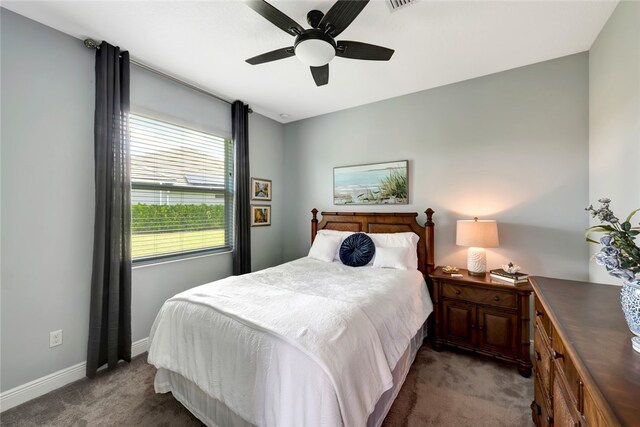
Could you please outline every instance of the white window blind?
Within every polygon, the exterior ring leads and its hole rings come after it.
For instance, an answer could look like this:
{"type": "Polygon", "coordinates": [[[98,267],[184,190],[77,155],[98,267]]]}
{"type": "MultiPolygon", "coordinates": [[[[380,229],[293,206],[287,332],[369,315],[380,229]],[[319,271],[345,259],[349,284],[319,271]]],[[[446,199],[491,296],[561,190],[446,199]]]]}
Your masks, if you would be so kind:
{"type": "Polygon", "coordinates": [[[231,140],[207,133],[143,116],[130,114],[131,159],[132,251],[133,260],[144,260],[230,248],[232,244],[233,150],[231,140]]]}

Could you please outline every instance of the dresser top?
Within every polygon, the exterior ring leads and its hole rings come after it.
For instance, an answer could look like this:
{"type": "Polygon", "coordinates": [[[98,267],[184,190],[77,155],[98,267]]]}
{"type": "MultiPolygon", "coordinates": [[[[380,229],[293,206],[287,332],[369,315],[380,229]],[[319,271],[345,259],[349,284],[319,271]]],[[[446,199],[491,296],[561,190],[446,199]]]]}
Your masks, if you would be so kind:
{"type": "Polygon", "coordinates": [[[603,404],[609,407],[612,415],[623,425],[640,425],[640,353],[634,351],[631,342],[633,335],[629,330],[624,318],[620,303],[620,287],[607,285],[542,277],[535,277],[530,280],[534,289],[551,320],[576,364],[584,381],[590,388],[598,391],[603,404]]]}

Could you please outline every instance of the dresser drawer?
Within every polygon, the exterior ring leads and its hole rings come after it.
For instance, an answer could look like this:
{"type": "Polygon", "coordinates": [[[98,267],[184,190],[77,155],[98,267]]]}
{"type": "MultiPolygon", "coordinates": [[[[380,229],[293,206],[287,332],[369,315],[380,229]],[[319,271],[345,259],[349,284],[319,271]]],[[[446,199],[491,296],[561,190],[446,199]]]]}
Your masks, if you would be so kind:
{"type": "Polygon", "coordinates": [[[553,424],[557,427],[578,427],[579,425],[580,417],[574,401],[573,401],[568,392],[566,384],[562,376],[554,376],[553,383],[552,401],[553,413],[553,424]]]}
{"type": "Polygon", "coordinates": [[[550,321],[547,314],[542,306],[542,304],[536,296],[534,304],[534,315],[535,323],[541,326],[543,335],[548,339],[551,337],[551,326],[550,321]]]}
{"type": "Polygon", "coordinates": [[[442,288],[442,292],[443,296],[452,299],[456,299],[488,305],[515,309],[517,306],[516,296],[512,293],[507,292],[453,284],[445,284],[442,288]]]}
{"type": "Polygon", "coordinates": [[[536,377],[534,389],[534,400],[531,405],[532,417],[537,426],[544,426],[544,427],[552,425],[553,421],[551,417],[550,402],[549,398],[544,394],[543,389],[538,378],[536,377]]]}
{"type": "Polygon", "coordinates": [[[552,333],[554,338],[551,341],[551,355],[554,360],[554,376],[561,376],[565,382],[567,391],[574,403],[579,402],[580,392],[580,380],[579,375],[574,363],[569,354],[566,353],[565,347],[560,336],[552,326],[552,333]]]}
{"type": "Polygon", "coordinates": [[[534,333],[534,368],[547,395],[550,395],[551,387],[551,376],[552,362],[550,350],[541,335],[540,328],[536,326],[534,333]]]}
{"type": "Polygon", "coordinates": [[[589,388],[585,387],[584,389],[583,406],[583,415],[586,422],[589,427],[606,427],[609,425],[602,414],[595,401],[589,388]]]}

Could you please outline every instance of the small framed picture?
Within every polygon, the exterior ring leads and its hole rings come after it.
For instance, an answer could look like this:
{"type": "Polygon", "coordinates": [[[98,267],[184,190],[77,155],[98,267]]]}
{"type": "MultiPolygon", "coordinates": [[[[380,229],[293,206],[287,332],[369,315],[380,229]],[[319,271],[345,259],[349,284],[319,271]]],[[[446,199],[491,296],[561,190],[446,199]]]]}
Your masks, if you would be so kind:
{"type": "Polygon", "coordinates": [[[251,177],[251,190],[252,200],[271,201],[272,199],[272,181],[265,179],[255,178],[251,177]]]}
{"type": "Polygon", "coordinates": [[[251,217],[251,226],[271,226],[271,206],[267,205],[251,205],[252,216],[251,217]]]}

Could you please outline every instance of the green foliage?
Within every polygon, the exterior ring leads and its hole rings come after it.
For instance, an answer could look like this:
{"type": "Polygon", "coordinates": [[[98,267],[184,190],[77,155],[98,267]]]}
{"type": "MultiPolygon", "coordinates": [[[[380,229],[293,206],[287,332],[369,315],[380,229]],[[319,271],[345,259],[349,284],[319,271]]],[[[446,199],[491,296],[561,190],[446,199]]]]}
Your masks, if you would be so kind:
{"type": "Polygon", "coordinates": [[[598,201],[602,204],[598,209],[590,205],[586,210],[595,218],[599,220],[601,224],[587,228],[585,234],[587,241],[593,243],[601,243],[604,247],[594,257],[597,263],[605,266],[608,272],[614,276],[628,280],[640,280],[640,249],[634,240],[640,233],[640,227],[634,227],[631,222],[633,217],[640,209],[633,210],[622,223],[614,214],[610,208],[611,199],[603,198],[598,201]],[[599,242],[591,238],[591,233],[603,233],[599,242]]]}
{"type": "Polygon", "coordinates": [[[390,175],[382,180],[380,184],[380,189],[383,197],[394,197],[402,199],[406,199],[408,192],[407,179],[406,175],[404,175],[394,170],[390,174],[390,175]]]}
{"type": "Polygon", "coordinates": [[[380,192],[378,195],[374,194],[374,192],[370,189],[366,189],[365,195],[363,199],[368,201],[371,202],[379,201],[380,192]]]}
{"type": "Polygon", "coordinates": [[[161,205],[145,204],[139,203],[132,206],[132,230],[133,234],[148,233],[168,232],[180,230],[185,231],[192,231],[214,229],[223,227],[225,222],[225,213],[223,205],[191,204],[161,205]]]}

